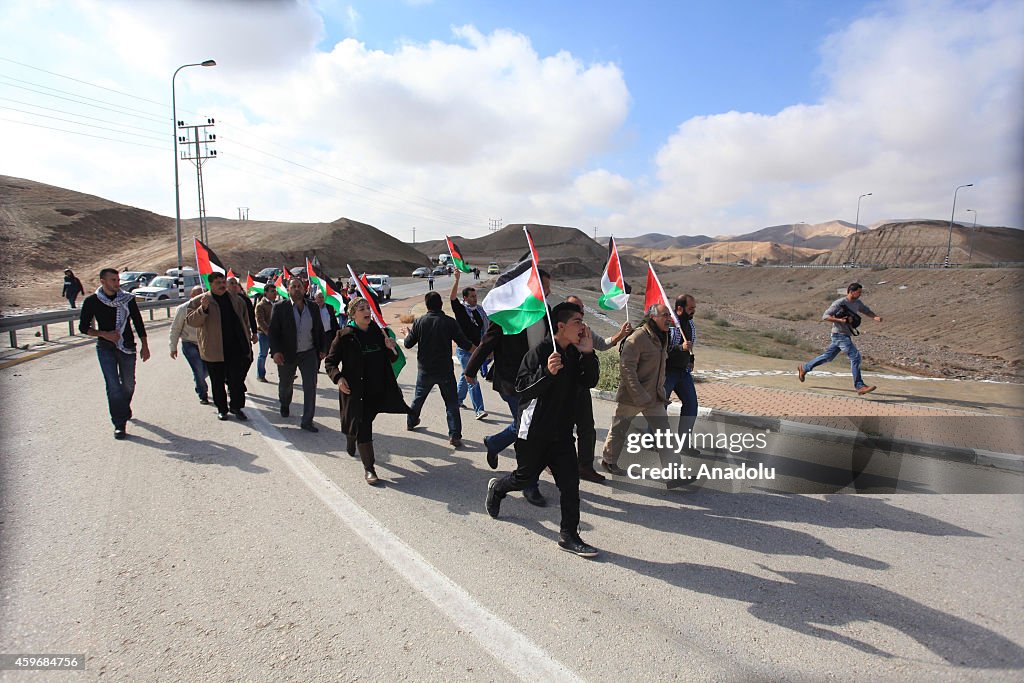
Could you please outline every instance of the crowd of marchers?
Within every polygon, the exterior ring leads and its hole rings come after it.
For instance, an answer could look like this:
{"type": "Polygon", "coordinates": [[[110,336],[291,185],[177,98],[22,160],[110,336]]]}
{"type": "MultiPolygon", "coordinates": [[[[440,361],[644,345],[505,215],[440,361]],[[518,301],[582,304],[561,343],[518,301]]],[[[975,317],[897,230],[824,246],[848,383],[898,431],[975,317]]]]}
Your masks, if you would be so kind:
{"type": "MultiPolygon", "coordinates": [[[[558,489],[561,516],[558,546],[579,556],[594,557],[598,552],[580,537],[580,481],[603,483],[607,475],[626,476],[619,462],[632,419],[641,414],[654,432],[669,430],[667,406],[673,393],[681,402],[678,434],[689,435],[699,408],[693,374],[697,342],[696,299],[687,293],[675,298],[673,311],[663,303],[651,305],[635,328],[626,321],[610,339],[596,334],[584,323],[584,303],[574,295],[548,308],[547,317],[513,335],[488,318],[472,285],[461,288],[457,270],[448,299],[450,316],[438,291],[428,291],[424,298],[426,310],[397,340],[374,321],[373,302],[356,295],[348,299],[344,311],[335,311],[299,277],[289,280],[285,298],[270,284],[254,303],[244,292],[237,279],[214,271],[175,311],[168,338],[170,358],[186,357],[199,403],[214,406],[218,420],[246,420],[246,382],[255,360],[257,382],[268,382],[267,360],[276,364],[280,416],[290,418],[296,376],[300,374],[303,398],[299,427],[314,433],[318,376],[324,372],[338,391],[340,423],[348,454],[361,462],[364,480],[372,486],[380,483],[374,451],[374,420],[381,413],[405,414],[407,431],[416,431],[425,401],[436,385],[445,407],[450,446],[463,448],[461,411],[468,396],[476,419],[487,417],[479,380],[486,378],[509,410],[510,422],[483,440],[486,463],[497,470],[499,453],[513,445],[517,467],[486,485],[485,510],[497,518],[503,500],[511,491],[522,491],[529,504],[546,506],[537,479],[548,469],[558,489]],[[597,443],[591,392],[600,377],[595,351],[618,349],[619,382],[615,410],[596,468],[597,443]],[[417,375],[411,406],[396,379],[404,349],[417,349],[417,375]],[[462,372],[454,370],[453,344],[462,372]]],[[[146,331],[135,297],[119,288],[119,271],[105,268],[100,274],[101,286],[82,303],[79,329],[94,338],[116,440],[126,439],[135,385],[136,354],[145,362],[151,357],[146,331]]],[[[833,324],[830,345],[821,356],[798,368],[799,379],[843,350],[850,358],[856,390],[862,394],[874,390],[860,378],[860,355],[853,342],[861,313],[881,321],[860,299],[863,287],[852,282],[845,296],[832,303],[821,318],[833,324]]],[[[700,456],[700,451],[687,442],[679,454],[666,449],[657,452],[665,468],[680,458],[700,456]]],[[[546,301],[551,294],[551,277],[538,269],[546,301]]],[[[669,489],[687,485],[693,478],[676,478],[664,482],[669,489]]]]}

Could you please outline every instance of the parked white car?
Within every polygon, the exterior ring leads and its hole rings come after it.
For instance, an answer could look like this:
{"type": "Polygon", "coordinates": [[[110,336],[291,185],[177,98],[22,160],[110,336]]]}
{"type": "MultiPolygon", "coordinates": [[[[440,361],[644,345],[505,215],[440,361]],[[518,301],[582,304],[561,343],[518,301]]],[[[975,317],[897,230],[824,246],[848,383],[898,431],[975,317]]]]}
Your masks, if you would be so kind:
{"type": "MultiPolygon", "coordinates": [[[[175,275],[164,275],[152,279],[147,286],[137,288],[133,292],[138,300],[145,301],[152,301],[178,298],[178,288],[175,275]]],[[[185,295],[187,296],[192,287],[203,284],[199,272],[191,269],[183,269],[182,273],[185,295]]],[[[178,269],[171,269],[176,273],[178,269]]]]}
{"type": "Polygon", "coordinates": [[[381,300],[390,300],[392,291],[390,276],[377,274],[375,275],[367,275],[367,282],[381,300]]]}

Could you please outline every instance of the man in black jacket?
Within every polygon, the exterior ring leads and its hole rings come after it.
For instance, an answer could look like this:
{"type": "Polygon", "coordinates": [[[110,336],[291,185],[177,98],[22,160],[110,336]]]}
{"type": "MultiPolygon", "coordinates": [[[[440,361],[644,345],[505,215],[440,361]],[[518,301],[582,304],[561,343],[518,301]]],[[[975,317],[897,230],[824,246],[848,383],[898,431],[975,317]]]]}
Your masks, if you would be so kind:
{"type": "Polygon", "coordinates": [[[450,444],[458,449],[462,444],[462,427],[452,360],[452,343],[471,353],[476,347],[465,335],[456,320],[443,312],[443,300],[438,292],[428,292],[424,298],[428,312],[415,321],[411,330],[405,329],[404,346],[410,349],[418,344],[417,357],[418,372],[414,398],[407,420],[407,429],[412,431],[419,425],[422,407],[428,395],[436,383],[445,404],[450,444]]]}
{"type": "MultiPolygon", "coordinates": [[[[491,469],[497,469],[499,453],[514,443],[519,427],[519,400],[515,388],[515,383],[522,360],[530,348],[528,329],[513,335],[506,335],[498,323],[490,322],[482,340],[465,367],[465,377],[469,383],[475,383],[477,373],[489,357],[493,354],[490,376],[494,389],[509,407],[512,423],[496,434],[484,438],[487,463],[491,469]]],[[[524,497],[532,504],[541,507],[547,505],[536,481],[522,490],[524,497]]],[[[550,275],[542,269],[538,269],[545,298],[551,294],[550,275]]],[[[545,319],[536,324],[543,330],[543,336],[549,328],[545,319]]]]}
{"type": "Polygon", "coordinates": [[[132,325],[139,338],[143,363],[151,357],[146,332],[140,311],[133,295],[119,289],[119,272],[112,268],[104,268],[99,275],[101,286],[96,292],[84,300],[80,315],[79,330],[83,334],[97,338],[96,351],[105,383],[109,411],[114,428],[114,438],[119,440],[126,439],[126,422],[132,417],[131,402],[135,388],[136,345],[132,325]]]}
{"type": "Polygon", "coordinates": [[[510,491],[523,489],[536,480],[545,467],[549,467],[560,492],[561,517],[559,546],[566,551],[585,557],[594,557],[598,552],[580,538],[578,530],[580,518],[579,477],[573,432],[578,406],[578,391],[596,386],[599,378],[599,368],[590,331],[584,323],[581,309],[575,304],[564,302],[553,308],[552,315],[557,330],[554,339],[547,338],[529,351],[523,359],[516,381],[520,413],[519,428],[515,444],[517,469],[501,479],[493,478],[489,481],[485,507],[491,517],[498,517],[501,501],[510,491]]]}
{"type": "Polygon", "coordinates": [[[315,303],[305,296],[304,283],[297,277],[291,279],[288,284],[289,298],[275,304],[271,316],[269,331],[270,351],[274,361],[278,365],[280,410],[282,417],[289,417],[296,369],[301,373],[304,397],[301,429],[316,433],[318,429],[313,423],[316,401],[317,376],[320,362],[325,356],[324,330],[319,310],[315,303]]]}

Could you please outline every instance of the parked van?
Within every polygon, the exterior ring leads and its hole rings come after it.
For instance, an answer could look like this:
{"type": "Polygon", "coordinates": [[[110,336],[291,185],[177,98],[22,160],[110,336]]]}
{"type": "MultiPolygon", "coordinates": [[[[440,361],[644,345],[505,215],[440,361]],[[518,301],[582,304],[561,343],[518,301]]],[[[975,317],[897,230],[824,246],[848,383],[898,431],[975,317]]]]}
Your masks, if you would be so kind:
{"type": "Polygon", "coordinates": [[[390,276],[386,275],[376,274],[366,276],[367,282],[381,300],[390,300],[392,291],[390,276]]]}

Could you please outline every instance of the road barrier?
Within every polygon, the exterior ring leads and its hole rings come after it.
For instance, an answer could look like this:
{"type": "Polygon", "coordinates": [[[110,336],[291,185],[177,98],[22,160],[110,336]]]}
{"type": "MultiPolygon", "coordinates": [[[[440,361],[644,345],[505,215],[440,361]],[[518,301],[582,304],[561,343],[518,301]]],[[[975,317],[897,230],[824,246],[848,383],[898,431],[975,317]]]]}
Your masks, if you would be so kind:
{"type": "MultiPolygon", "coordinates": [[[[59,311],[51,311],[21,315],[0,317],[0,333],[8,332],[10,336],[10,348],[17,348],[17,331],[39,327],[44,341],[49,341],[49,331],[47,326],[67,322],[70,337],[76,334],[77,324],[80,318],[81,309],[68,309],[59,311]]],[[[137,302],[140,310],[145,310],[149,312],[149,320],[155,320],[154,310],[165,309],[165,318],[170,318],[172,309],[189,299],[166,299],[157,301],[143,302],[137,302]]]]}

